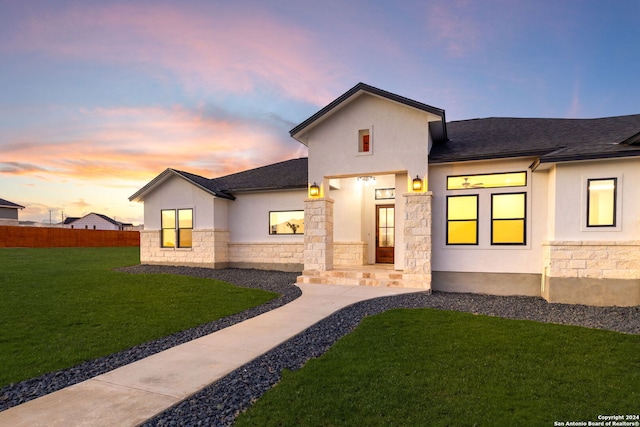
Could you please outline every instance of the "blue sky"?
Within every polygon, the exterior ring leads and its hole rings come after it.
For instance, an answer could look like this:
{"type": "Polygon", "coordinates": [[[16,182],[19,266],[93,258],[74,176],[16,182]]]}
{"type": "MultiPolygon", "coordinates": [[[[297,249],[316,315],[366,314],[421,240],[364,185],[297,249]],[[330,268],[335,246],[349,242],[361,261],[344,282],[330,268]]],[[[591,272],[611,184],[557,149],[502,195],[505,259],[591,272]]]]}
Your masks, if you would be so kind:
{"type": "Polygon", "coordinates": [[[24,220],[48,221],[50,210],[54,220],[96,212],[137,224],[142,221],[142,204],[128,202],[128,197],[169,166],[212,178],[256,166],[307,155],[304,147],[289,137],[289,130],[360,81],[446,110],[448,121],[494,116],[588,118],[640,113],[640,54],[640,0],[580,1],[565,0],[507,1],[246,1],[44,1],[0,0],[0,197],[25,206],[19,217],[24,220]]]}

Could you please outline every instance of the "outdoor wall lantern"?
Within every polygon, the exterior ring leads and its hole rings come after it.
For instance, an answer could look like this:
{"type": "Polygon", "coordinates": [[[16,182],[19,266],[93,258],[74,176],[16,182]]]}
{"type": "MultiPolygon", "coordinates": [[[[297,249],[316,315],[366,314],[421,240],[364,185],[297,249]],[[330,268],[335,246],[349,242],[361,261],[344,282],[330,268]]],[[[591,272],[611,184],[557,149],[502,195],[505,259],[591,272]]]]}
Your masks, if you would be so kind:
{"type": "Polygon", "coordinates": [[[315,182],[310,186],[309,190],[309,193],[310,197],[318,197],[320,193],[320,188],[316,182],[315,182]]]}
{"type": "Polygon", "coordinates": [[[423,187],[423,182],[417,174],[416,178],[413,179],[412,184],[412,188],[414,192],[421,192],[423,187]]]}

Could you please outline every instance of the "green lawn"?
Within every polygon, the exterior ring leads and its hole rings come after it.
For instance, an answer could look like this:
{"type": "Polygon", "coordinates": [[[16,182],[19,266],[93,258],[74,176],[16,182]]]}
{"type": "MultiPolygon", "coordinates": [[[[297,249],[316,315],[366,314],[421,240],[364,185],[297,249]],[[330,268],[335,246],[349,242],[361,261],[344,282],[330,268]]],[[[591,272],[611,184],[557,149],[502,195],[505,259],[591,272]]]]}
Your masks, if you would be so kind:
{"type": "Polygon", "coordinates": [[[139,247],[110,248],[0,249],[0,386],[71,366],[233,314],[264,303],[277,295],[261,290],[239,288],[221,281],[166,275],[134,275],[110,270],[116,267],[139,264],[139,247]]]}
{"type": "Polygon", "coordinates": [[[568,326],[521,321],[430,309],[396,310],[365,319],[355,332],[343,338],[322,357],[308,362],[301,370],[284,373],[282,382],[268,392],[248,411],[239,417],[236,426],[553,426],[555,421],[598,421],[597,415],[636,414],[640,413],[640,336],[568,326]]]}

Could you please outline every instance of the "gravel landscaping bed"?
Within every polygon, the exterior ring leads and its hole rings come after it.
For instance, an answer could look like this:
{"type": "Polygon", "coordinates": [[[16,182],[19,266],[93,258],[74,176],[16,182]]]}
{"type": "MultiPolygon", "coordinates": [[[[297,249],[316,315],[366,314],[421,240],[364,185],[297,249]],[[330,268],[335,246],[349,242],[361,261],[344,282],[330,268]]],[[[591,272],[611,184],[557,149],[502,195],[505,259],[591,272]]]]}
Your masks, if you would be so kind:
{"type": "MultiPolygon", "coordinates": [[[[354,330],[364,317],[381,313],[392,308],[422,308],[427,307],[504,317],[604,329],[640,335],[640,307],[597,307],[577,305],[549,304],[543,298],[529,297],[508,297],[434,292],[430,294],[421,292],[364,301],[342,309],[260,357],[236,370],[193,396],[146,422],[144,426],[222,426],[233,425],[238,413],[246,409],[265,392],[278,382],[283,369],[295,370],[300,368],[310,359],[322,355],[340,338],[354,330]]],[[[86,363],[76,367],[23,382],[0,390],[0,410],[4,409],[110,370],[175,345],[221,329],[279,306],[300,296],[300,290],[293,285],[296,274],[235,269],[219,270],[181,267],[137,266],[121,270],[133,273],[163,273],[191,275],[221,279],[241,286],[258,287],[280,293],[283,297],[237,315],[227,318],[110,356],[86,363]],[[154,348],[147,354],[148,348],[154,348]]]]}

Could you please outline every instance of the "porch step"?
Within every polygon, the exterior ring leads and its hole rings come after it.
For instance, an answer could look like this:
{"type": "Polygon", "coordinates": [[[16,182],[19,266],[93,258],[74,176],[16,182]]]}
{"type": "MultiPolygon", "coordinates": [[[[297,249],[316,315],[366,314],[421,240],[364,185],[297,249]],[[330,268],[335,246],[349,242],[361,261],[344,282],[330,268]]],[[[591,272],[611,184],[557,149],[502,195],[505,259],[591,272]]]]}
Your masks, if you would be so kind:
{"type": "Polygon", "coordinates": [[[397,287],[411,287],[404,283],[404,276],[403,272],[389,269],[360,269],[356,270],[337,269],[326,271],[304,270],[301,276],[298,276],[297,283],[308,284],[324,284],[339,285],[362,286],[397,287]]]}

